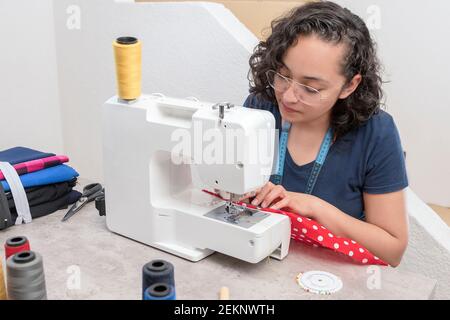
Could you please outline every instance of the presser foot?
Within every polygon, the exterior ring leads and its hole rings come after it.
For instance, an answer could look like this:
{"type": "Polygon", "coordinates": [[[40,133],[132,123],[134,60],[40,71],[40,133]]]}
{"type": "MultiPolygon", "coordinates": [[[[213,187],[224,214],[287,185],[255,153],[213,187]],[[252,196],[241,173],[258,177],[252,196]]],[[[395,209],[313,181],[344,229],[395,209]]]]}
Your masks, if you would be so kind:
{"type": "Polygon", "coordinates": [[[227,203],[213,210],[204,216],[215,219],[235,225],[245,228],[249,228],[254,225],[268,217],[269,217],[269,213],[264,212],[256,209],[252,209],[245,206],[236,204],[232,202],[227,202],[227,203]]]}
{"type": "Polygon", "coordinates": [[[225,204],[225,211],[227,215],[226,217],[224,218],[230,222],[235,223],[242,217],[245,216],[252,216],[260,211],[256,209],[251,209],[245,206],[236,204],[230,201],[225,204]]]}

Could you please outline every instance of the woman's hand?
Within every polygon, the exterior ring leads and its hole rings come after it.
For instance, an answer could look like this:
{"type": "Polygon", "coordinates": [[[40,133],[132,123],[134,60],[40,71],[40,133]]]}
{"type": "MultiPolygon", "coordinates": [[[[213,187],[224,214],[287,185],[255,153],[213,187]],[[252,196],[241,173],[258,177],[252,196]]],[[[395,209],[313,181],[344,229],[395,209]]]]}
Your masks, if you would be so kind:
{"type": "Polygon", "coordinates": [[[256,195],[251,204],[255,206],[259,206],[263,208],[270,208],[279,210],[284,209],[287,211],[299,214],[306,217],[316,219],[318,212],[317,208],[319,205],[321,200],[314,196],[307,194],[292,192],[287,191],[284,187],[268,182],[264,187],[256,191],[256,195]]]}

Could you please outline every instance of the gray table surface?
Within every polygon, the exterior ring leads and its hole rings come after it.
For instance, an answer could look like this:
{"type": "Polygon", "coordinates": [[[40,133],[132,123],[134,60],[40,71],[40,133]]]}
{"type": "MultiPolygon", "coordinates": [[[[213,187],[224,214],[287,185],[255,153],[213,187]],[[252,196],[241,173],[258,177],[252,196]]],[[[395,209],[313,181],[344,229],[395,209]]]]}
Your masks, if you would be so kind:
{"type": "MultiPolygon", "coordinates": [[[[60,221],[67,210],[61,210],[51,215],[33,220],[30,224],[15,226],[0,232],[0,240],[2,245],[7,238],[20,235],[28,236],[32,249],[43,255],[48,299],[141,299],[142,265],[154,259],[165,259],[175,266],[175,275],[177,298],[190,300],[199,299],[218,299],[219,289],[223,286],[229,287],[231,299],[263,300],[268,299],[282,300],[287,299],[431,299],[437,282],[418,274],[402,272],[390,267],[370,267],[353,264],[348,258],[325,249],[309,247],[291,240],[290,253],[284,260],[280,261],[269,258],[257,264],[251,264],[216,252],[202,261],[194,263],[134,241],[108,231],[104,217],[100,217],[92,202],[65,223],[60,221]],[[318,270],[330,272],[340,277],[343,283],[342,291],[328,296],[324,296],[306,292],[296,283],[295,279],[299,272],[318,270]],[[370,289],[369,283],[376,272],[380,275],[380,288],[370,289]]],[[[2,246],[1,255],[5,257],[2,246]]]]}

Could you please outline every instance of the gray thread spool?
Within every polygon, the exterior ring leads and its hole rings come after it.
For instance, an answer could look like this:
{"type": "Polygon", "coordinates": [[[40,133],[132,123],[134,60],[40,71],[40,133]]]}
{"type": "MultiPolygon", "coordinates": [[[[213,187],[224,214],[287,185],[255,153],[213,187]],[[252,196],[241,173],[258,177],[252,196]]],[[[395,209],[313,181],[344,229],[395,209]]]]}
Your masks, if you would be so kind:
{"type": "Polygon", "coordinates": [[[47,300],[47,295],[46,290],[42,256],[38,253],[33,251],[24,251],[11,256],[7,261],[7,283],[8,299],[13,300],[47,300]]]}

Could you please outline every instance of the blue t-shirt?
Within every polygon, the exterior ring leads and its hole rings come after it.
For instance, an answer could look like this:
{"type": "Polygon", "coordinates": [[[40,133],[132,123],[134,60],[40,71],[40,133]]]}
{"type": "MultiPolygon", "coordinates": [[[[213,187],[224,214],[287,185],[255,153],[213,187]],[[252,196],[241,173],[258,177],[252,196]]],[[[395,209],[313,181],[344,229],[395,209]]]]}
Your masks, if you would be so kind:
{"type": "MultiPolygon", "coordinates": [[[[402,190],[408,186],[408,180],[406,171],[404,155],[398,131],[393,119],[389,114],[380,109],[380,112],[373,116],[366,122],[359,127],[347,133],[332,144],[315,186],[312,194],[331,204],[347,214],[361,220],[365,220],[363,193],[374,194],[383,194],[402,190]]],[[[305,193],[306,186],[314,161],[308,164],[299,166],[295,163],[287,150],[282,185],[287,190],[292,192],[305,193]]],[[[257,97],[252,94],[246,100],[243,106],[270,111],[275,117],[277,129],[281,130],[281,115],[277,105],[257,97]]]]}

